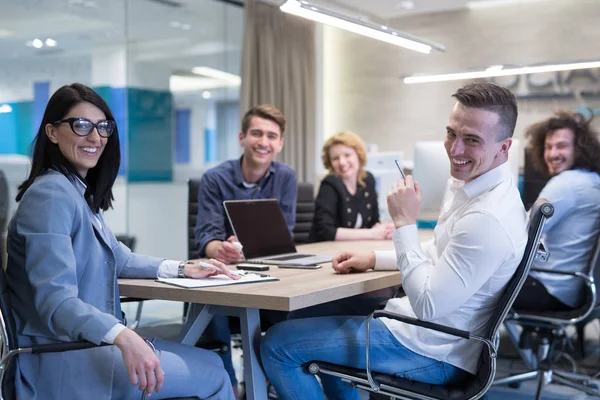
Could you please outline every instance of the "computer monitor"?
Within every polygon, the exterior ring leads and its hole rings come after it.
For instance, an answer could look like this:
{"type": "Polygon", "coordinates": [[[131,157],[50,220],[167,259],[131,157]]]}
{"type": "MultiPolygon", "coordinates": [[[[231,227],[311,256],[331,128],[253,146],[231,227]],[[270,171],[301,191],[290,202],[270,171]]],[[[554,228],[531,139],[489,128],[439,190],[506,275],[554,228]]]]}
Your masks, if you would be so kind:
{"type": "Polygon", "coordinates": [[[404,151],[386,151],[384,152],[371,152],[367,153],[367,163],[365,167],[368,171],[375,170],[397,169],[395,162],[397,160],[402,164],[404,157],[404,151]]]}
{"type": "Polygon", "coordinates": [[[444,195],[450,175],[450,165],[443,141],[423,141],[415,143],[413,155],[413,177],[419,184],[422,190],[422,199],[421,212],[437,212],[441,207],[444,195]]]}
{"type": "Polygon", "coordinates": [[[380,218],[380,222],[391,222],[391,217],[389,216],[387,204],[387,195],[396,184],[401,177],[401,176],[396,166],[394,169],[372,169],[368,171],[374,176],[375,182],[375,188],[377,193],[378,207],[380,218]]]}

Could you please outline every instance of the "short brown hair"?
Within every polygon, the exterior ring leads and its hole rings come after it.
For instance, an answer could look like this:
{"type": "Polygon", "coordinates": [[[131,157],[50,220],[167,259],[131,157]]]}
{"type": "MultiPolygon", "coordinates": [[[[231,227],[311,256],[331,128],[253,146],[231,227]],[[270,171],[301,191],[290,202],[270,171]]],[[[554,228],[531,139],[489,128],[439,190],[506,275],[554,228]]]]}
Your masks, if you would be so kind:
{"type": "Polygon", "coordinates": [[[597,132],[591,128],[590,123],[592,118],[588,119],[583,114],[560,109],[555,111],[553,116],[547,119],[531,125],[525,130],[525,136],[529,140],[527,150],[531,158],[533,167],[549,177],[550,173],[544,159],[545,145],[546,137],[558,129],[568,129],[572,131],[574,135],[574,163],[573,168],[584,169],[600,173],[600,142],[597,132]]]}
{"type": "Polygon", "coordinates": [[[275,122],[279,126],[281,133],[282,138],[285,130],[286,121],[284,116],[279,109],[277,109],[274,105],[268,104],[261,104],[263,105],[256,106],[247,111],[244,116],[241,123],[241,128],[243,133],[246,134],[249,128],[251,120],[255,116],[275,122]]]}
{"type": "Polygon", "coordinates": [[[334,174],[329,153],[330,148],[339,144],[353,148],[356,152],[359,160],[358,183],[364,187],[365,183],[366,173],[364,169],[367,160],[365,143],[358,134],[351,132],[339,132],[326,141],[322,149],[322,160],[324,167],[328,170],[330,174],[334,174]]]}
{"type": "Polygon", "coordinates": [[[501,131],[497,133],[497,141],[512,137],[515,129],[518,112],[516,99],[513,93],[509,90],[503,87],[487,82],[468,83],[459,89],[452,96],[461,104],[466,107],[486,110],[496,113],[499,117],[499,124],[501,131]]]}

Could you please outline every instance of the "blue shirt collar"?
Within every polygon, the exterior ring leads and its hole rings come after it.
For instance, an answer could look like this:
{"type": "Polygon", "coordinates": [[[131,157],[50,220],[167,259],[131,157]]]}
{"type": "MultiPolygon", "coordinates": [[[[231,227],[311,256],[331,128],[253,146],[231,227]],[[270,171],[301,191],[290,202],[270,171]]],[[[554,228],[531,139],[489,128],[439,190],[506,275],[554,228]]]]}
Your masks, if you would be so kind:
{"type": "Polygon", "coordinates": [[[260,179],[258,183],[251,183],[245,182],[243,176],[241,166],[243,155],[238,160],[238,162],[234,163],[234,173],[235,183],[239,186],[243,186],[249,188],[251,188],[261,184],[264,180],[270,176],[270,175],[275,173],[277,169],[274,162],[272,162],[266,174],[260,179]]]}

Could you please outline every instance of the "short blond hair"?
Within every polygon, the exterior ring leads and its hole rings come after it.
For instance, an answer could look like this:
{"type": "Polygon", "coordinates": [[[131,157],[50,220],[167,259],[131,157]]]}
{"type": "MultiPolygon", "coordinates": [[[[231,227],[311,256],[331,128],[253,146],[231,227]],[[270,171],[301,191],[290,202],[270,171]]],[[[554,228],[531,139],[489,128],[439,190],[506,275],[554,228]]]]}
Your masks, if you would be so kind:
{"type": "Polygon", "coordinates": [[[330,174],[334,173],[329,152],[332,146],[339,144],[353,148],[357,154],[359,162],[358,183],[365,188],[365,179],[367,175],[366,171],[364,169],[367,160],[366,151],[366,145],[359,135],[353,132],[343,131],[345,132],[339,132],[328,139],[323,146],[322,151],[322,161],[324,166],[330,174]]]}

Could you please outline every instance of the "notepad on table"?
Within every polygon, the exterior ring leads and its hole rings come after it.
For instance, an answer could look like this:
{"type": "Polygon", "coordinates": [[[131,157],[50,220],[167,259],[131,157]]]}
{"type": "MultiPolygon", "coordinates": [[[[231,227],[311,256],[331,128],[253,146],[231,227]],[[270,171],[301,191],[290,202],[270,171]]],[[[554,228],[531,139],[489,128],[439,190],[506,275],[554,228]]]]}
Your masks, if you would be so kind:
{"type": "Polygon", "coordinates": [[[234,280],[224,275],[218,275],[210,277],[197,279],[183,278],[158,278],[157,281],[186,288],[199,288],[239,284],[261,282],[276,281],[278,278],[266,275],[252,273],[238,274],[242,277],[238,280],[234,280]]]}

